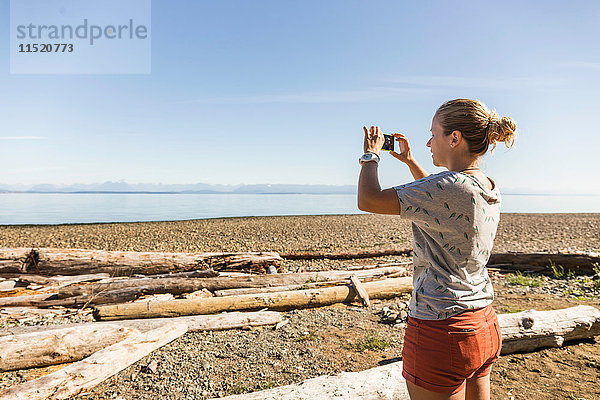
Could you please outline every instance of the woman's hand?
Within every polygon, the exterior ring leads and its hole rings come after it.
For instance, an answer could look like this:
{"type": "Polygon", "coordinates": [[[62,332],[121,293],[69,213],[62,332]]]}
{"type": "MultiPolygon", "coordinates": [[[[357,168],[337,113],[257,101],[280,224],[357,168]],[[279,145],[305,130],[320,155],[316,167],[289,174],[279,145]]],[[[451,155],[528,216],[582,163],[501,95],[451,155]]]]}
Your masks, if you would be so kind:
{"type": "Polygon", "coordinates": [[[365,133],[364,142],[364,153],[374,153],[380,155],[381,150],[385,141],[383,134],[378,126],[371,126],[369,131],[366,126],[362,126],[365,133]]]}
{"type": "Polygon", "coordinates": [[[409,142],[405,135],[398,133],[394,133],[391,135],[395,137],[399,147],[399,153],[393,152],[395,151],[390,151],[390,154],[397,159],[405,163],[407,163],[413,160],[409,142]]]}

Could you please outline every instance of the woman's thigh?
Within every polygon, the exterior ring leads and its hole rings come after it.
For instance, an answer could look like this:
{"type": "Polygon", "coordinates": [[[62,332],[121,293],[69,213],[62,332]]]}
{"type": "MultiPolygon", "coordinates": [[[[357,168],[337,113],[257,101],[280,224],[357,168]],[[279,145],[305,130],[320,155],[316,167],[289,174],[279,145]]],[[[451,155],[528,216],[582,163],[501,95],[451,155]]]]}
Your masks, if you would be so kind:
{"type": "Polygon", "coordinates": [[[451,395],[447,394],[430,391],[414,384],[407,380],[406,383],[411,400],[490,400],[490,375],[471,378],[466,380],[466,386],[460,391],[451,395]]]}
{"type": "Polygon", "coordinates": [[[448,394],[435,392],[427,390],[422,387],[418,386],[411,382],[407,380],[406,383],[409,394],[411,400],[465,400],[465,387],[460,391],[456,393],[452,394],[448,394]]]}

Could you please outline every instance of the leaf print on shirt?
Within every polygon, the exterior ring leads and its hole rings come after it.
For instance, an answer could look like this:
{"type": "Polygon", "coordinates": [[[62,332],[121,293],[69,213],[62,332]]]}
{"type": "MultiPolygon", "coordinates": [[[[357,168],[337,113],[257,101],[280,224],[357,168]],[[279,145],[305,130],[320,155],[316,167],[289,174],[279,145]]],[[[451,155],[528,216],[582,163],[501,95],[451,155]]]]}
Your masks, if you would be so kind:
{"type": "Polygon", "coordinates": [[[402,198],[399,197],[399,199],[400,203],[404,204],[404,200],[403,202],[402,198]]]}
{"type": "Polygon", "coordinates": [[[476,202],[474,198],[473,199],[473,196],[471,200],[472,204],[476,204],[476,202]]]}
{"type": "Polygon", "coordinates": [[[426,194],[429,198],[433,200],[432,195],[428,192],[426,192],[426,194]]]}
{"type": "Polygon", "coordinates": [[[428,304],[426,306],[428,310],[432,311],[433,313],[433,311],[432,307],[428,304]]]}
{"type": "Polygon", "coordinates": [[[463,216],[463,214],[461,214],[455,219],[457,220],[461,219],[463,216]]]}
{"type": "Polygon", "coordinates": [[[453,218],[456,214],[454,211],[449,217],[449,218],[453,218]]]}
{"type": "Polygon", "coordinates": [[[444,203],[444,207],[449,210],[449,206],[445,201],[444,203]]]}
{"type": "Polygon", "coordinates": [[[443,286],[444,285],[439,285],[438,288],[437,286],[435,290],[440,290],[443,286]]]}
{"type": "Polygon", "coordinates": [[[410,211],[412,208],[412,206],[409,206],[406,208],[406,212],[410,211]]]}
{"type": "Polygon", "coordinates": [[[451,251],[455,249],[455,246],[453,246],[449,248],[449,251],[451,251]]]}
{"type": "Polygon", "coordinates": [[[464,235],[465,239],[467,239],[468,241],[469,237],[468,239],[468,235],[465,231],[464,235]]]}
{"type": "Polygon", "coordinates": [[[468,216],[466,216],[464,217],[466,221],[470,223],[470,220],[468,216]]]}
{"type": "Polygon", "coordinates": [[[441,183],[437,183],[437,187],[441,190],[444,190],[440,184],[441,183]]]}
{"type": "Polygon", "coordinates": [[[435,222],[439,224],[437,225],[441,225],[441,224],[438,218],[435,218],[435,222]]]}
{"type": "Polygon", "coordinates": [[[415,243],[418,248],[422,248],[422,246],[417,242],[415,242],[415,243]]]}
{"type": "Polygon", "coordinates": [[[442,240],[443,239],[444,239],[442,232],[439,232],[439,234],[442,240]]]}
{"type": "Polygon", "coordinates": [[[448,248],[449,247],[449,243],[445,243],[443,247],[444,248],[448,248]]]}
{"type": "Polygon", "coordinates": [[[431,226],[427,223],[424,224],[428,227],[429,227],[431,226]]]}
{"type": "Polygon", "coordinates": [[[417,207],[414,211],[414,213],[416,213],[420,211],[420,207],[417,207]]]}
{"type": "Polygon", "coordinates": [[[427,211],[427,210],[423,208],[423,210],[422,210],[424,214],[425,214],[429,216],[430,215],[427,211]]]}

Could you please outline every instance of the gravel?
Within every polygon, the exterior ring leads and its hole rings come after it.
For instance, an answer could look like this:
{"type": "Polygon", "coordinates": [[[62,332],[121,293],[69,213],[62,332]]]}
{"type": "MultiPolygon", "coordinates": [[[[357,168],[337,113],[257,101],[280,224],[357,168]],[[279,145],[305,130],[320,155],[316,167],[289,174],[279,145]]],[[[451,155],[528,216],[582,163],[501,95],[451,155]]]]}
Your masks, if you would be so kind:
{"type": "MultiPolygon", "coordinates": [[[[80,397],[87,399],[201,399],[257,390],[298,382],[319,375],[367,369],[399,358],[402,346],[405,303],[410,298],[406,297],[385,301],[373,301],[370,308],[344,305],[286,312],[283,317],[290,321],[278,329],[267,327],[232,331],[187,333],[100,384],[91,393],[80,397]]],[[[363,215],[335,215],[232,218],[186,221],[115,224],[88,224],[45,226],[0,226],[0,247],[59,247],[145,251],[332,251],[386,248],[408,248],[412,246],[410,223],[395,216],[363,215]]],[[[563,250],[600,251],[600,214],[502,214],[494,251],[553,251],[563,250]]],[[[598,297],[592,277],[572,277],[568,279],[541,277],[543,284],[537,287],[510,285],[510,275],[490,271],[498,295],[519,298],[532,294],[574,299],[578,296],[598,297]]],[[[286,261],[286,268],[291,271],[323,270],[383,262],[406,261],[407,257],[382,257],[370,259],[286,261]]],[[[0,389],[37,377],[54,369],[50,368],[0,373],[0,389]]],[[[30,324],[47,323],[33,320],[30,324]]],[[[71,316],[86,319],[86,315],[71,316]]]]}

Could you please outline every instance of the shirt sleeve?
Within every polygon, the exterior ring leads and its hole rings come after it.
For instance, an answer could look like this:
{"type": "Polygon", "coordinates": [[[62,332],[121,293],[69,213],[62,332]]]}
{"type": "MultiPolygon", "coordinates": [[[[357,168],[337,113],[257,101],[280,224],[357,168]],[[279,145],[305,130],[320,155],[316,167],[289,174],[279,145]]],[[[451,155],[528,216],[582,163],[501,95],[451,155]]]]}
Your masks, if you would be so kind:
{"type": "Polygon", "coordinates": [[[433,225],[440,225],[441,213],[442,215],[445,207],[448,211],[450,208],[446,201],[447,197],[448,187],[447,183],[435,177],[426,177],[410,183],[393,187],[396,191],[400,205],[400,216],[404,219],[410,220],[416,222],[421,222],[428,226],[433,225]]]}

